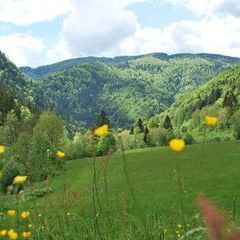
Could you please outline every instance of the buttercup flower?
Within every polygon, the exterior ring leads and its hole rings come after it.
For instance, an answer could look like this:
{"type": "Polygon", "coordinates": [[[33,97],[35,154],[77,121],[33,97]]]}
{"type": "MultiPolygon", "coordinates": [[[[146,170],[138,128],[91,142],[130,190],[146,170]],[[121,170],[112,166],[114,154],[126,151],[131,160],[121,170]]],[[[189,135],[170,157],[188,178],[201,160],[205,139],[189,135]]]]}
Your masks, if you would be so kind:
{"type": "Polygon", "coordinates": [[[206,116],[205,119],[205,124],[210,127],[213,127],[217,125],[218,119],[217,117],[210,116],[206,116]]]}
{"type": "Polygon", "coordinates": [[[15,216],[16,215],[16,211],[14,210],[8,210],[7,213],[9,216],[15,216]]]}
{"type": "Polygon", "coordinates": [[[27,176],[16,176],[13,181],[13,184],[19,185],[24,184],[27,179],[27,176]]]}
{"type": "Polygon", "coordinates": [[[31,237],[31,232],[29,231],[25,231],[27,232],[23,232],[22,235],[24,238],[28,238],[31,237]]]}
{"type": "Polygon", "coordinates": [[[107,126],[106,124],[98,128],[94,131],[94,134],[97,136],[101,136],[99,137],[104,136],[108,133],[109,126],[108,128],[108,124],[107,126]]]}
{"type": "Polygon", "coordinates": [[[3,154],[5,151],[5,147],[2,145],[0,145],[0,154],[3,154]]]}
{"type": "Polygon", "coordinates": [[[30,216],[30,212],[28,211],[23,211],[21,214],[21,218],[26,219],[30,216]]]}
{"type": "Polygon", "coordinates": [[[66,154],[65,153],[61,151],[57,151],[56,155],[58,156],[56,157],[63,158],[64,158],[66,154]]]}
{"type": "Polygon", "coordinates": [[[3,237],[7,235],[7,230],[1,230],[0,232],[0,236],[3,237]]]}
{"type": "Polygon", "coordinates": [[[180,152],[184,150],[185,146],[185,144],[184,140],[180,139],[172,139],[169,144],[170,148],[174,151],[176,152],[180,152]]]}
{"type": "Polygon", "coordinates": [[[18,233],[16,232],[12,229],[10,230],[9,230],[7,234],[9,238],[9,239],[14,240],[18,238],[18,233]]]}

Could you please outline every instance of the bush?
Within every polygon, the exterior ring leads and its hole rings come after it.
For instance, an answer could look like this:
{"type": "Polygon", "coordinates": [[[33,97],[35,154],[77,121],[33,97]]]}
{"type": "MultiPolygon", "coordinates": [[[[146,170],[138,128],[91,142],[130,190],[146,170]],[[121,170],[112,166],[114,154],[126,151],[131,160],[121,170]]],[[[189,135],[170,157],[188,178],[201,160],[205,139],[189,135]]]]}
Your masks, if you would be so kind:
{"type": "Polygon", "coordinates": [[[195,142],[193,137],[190,133],[186,133],[185,137],[184,135],[184,140],[186,144],[193,144],[195,142]]]}
{"type": "Polygon", "coordinates": [[[150,131],[149,135],[151,140],[152,146],[166,145],[166,138],[168,133],[166,129],[155,128],[151,128],[153,129],[150,129],[150,131]]]}
{"type": "Polygon", "coordinates": [[[232,120],[233,124],[234,136],[236,139],[240,139],[240,110],[236,112],[233,116],[232,120]]]}
{"type": "Polygon", "coordinates": [[[30,148],[29,154],[29,158],[28,169],[30,180],[33,181],[45,180],[50,173],[51,173],[52,167],[52,162],[50,159],[51,149],[50,140],[46,134],[47,133],[34,131],[30,148]]]}
{"type": "Polygon", "coordinates": [[[97,145],[97,155],[100,156],[104,155],[105,154],[110,151],[115,151],[116,147],[116,142],[114,136],[112,134],[108,134],[105,136],[101,137],[97,145]]]}
{"type": "Polygon", "coordinates": [[[70,160],[75,159],[77,159],[85,157],[91,157],[93,154],[92,150],[93,150],[92,144],[93,138],[92,133],[89,131],[88,131],[84,133],[79,132],[75,134],[73,141],[69,141],[69,142],[66,148],[66,152],[68,153],[68,157],[70,160]]]}
{"type": "Polygon", "coordinates": [[[13,180],[15,177],[23,172],[23,165],[22,165],[17,162],[13,160],[11,160],[2,168],[3,175],[1,179],[1,186],[3,191],[6,192],[8,186],[12,185],[13,181],[13,180]]]}

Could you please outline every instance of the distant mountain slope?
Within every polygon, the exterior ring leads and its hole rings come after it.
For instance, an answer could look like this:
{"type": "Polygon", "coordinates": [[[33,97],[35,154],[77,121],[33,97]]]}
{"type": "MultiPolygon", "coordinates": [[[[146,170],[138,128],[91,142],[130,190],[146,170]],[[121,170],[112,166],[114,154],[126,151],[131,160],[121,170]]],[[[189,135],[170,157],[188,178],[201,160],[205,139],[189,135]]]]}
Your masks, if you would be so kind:
{"type": "Polygon", "coordinates": [[[20,97],[26,96],[29,91],[30,91],[31,87],[31,82],[29,78],[19,71],[19,70],[12,62],[8,60],[6,56],[0,50],[0,84],[5,86],[6,87],[10,87],[14,94],[20,97]]]}
{"type": "Polygon", "coordinates": [[[231,57],[215,54],[208,54],[204,53],[196,54],[178,54],[170,55],[163,53],[151,53],[153,54],[149,54],[134,56],[121,56],[112,58],[100,57],[101,58],[95,57],[85,57],[67,60],[60,62],[44,66],[36,67],[38,68],[24,67],[20,67],[21,71],[32,77],[37,78],[41,77],[50,73],[70,67],[75,66],[81,64],[99,61],[108,64],[123,64],[131,60],[134,60],[143,58],[147,57],[151,57],[162,60],[167,61],[175,59],[187,58],[189,57],[194,58],[198,58],[198,57],[210,60],[220,60],[223,62],[232,64],[237,63],[240,61],[240,59],[235,57],[231,57]]]}
{"type": "Polygon", "coordinates": [[[201,86],[193,90],[180,95],[170,108],[164,112],[155,116],[149,120],[149,125],[161,125],[167,115],[169,115],[175,128],[185,132],[192,132],[197,136],[203,135],[204,121],[204,116],[209,115],[217,116],[219,118],[219,122],[217,130],[219,135],[222,130],[228,137],[234,135],[234,125],[240,126],[240,66],[233,69],[222,73],[216,76],[201,86]]]}
{"type": "Polygon", "coordinates": [[[139,118],[146,120],[155,115],[166,110],[175,100],[179,94],[193,89],[204,83],[210,78],[223,71],[231,69],[235,66],[240,63],[240,59],[218,55],[204,54],[178,54],[170,56],[162,53],[156,53],[139,56],[108,58],[85,58],[69,60],[52,65],[40,67],[36,69],[25,68],[21,68],[24,72],[36,77],[35,82],[39,85],[35,92],[36,98],[36,104],[42,108],[52,107],[66,120],[75,126],[81,126],[88,127],[92,125],[97,114],[103,109],[107,111],[114,127],[128,127],[132,124],[139,118]]]}
{"type": "Polygon", "coordinates": [[[10,61],[7,58],[1,51],[0,54],[0,142],[2,142],[3,136],[9,134],[9,140],[17,131],[17,126],[19,126],[21,121],[29,114],[36,112],[36,108],[34,106],[34,95],[35,89],[32,84],[31,79],[20,72],[18,68],[10,61]],[[9,124],[6,126],[6,122],[9,124]]]}

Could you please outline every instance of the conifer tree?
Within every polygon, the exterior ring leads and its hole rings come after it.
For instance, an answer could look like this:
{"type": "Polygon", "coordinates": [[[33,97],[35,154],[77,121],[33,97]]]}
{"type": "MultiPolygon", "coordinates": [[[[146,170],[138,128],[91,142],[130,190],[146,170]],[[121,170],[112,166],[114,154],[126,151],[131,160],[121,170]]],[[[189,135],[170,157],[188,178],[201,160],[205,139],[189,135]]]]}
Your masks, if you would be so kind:
{"type": "Polygon", "coordinates": [[[163,126],[165,129],[172,129],[173,128],[170,117],[168,116],[170,115],[167,115],[164,121],[163,126]]]}
{"type": "Polygon", "coordinates": [[[140,132],[144,133],[144,127],[143,122],[141,118],[139,118],[137,124],[137,125],[139,128],[140,132]]]}
{"type": "Polygon", "coordinates": [[[96,120],[95,125],[96,127],[100,127],[106,124],[109,126],[110,126],[110,121],[108,117],[107,116],[106,112],[103,110],[102,110],[96,120]]]}

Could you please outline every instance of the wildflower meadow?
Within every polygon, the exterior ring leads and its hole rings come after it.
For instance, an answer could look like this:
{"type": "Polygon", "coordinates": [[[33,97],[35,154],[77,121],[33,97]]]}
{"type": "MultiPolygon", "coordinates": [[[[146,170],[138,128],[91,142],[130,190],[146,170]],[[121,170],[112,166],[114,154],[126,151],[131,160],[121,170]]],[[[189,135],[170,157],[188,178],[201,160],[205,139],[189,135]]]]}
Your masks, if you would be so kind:
{"type": "MultiPolygon", "coordinates": [[[[237,228],[239,221],[238,198],[239,194],[238,181],[240,167],[238,162],[240,153],[239,142],[187,145],[183,139],[179,138],[172,139],[167,147],[151,147],[125,151],[122,136],[118,135],[116,150],[114,152],[110,149],[101,157],[97,157],[97,142],[102,138],[107,136],[111,130],[107,124],[94,129],[92,136],[92,157],[77,160],[67,161],[58,175],[50,176],[43,181],[32,184],[27,175],[18,175],[13,178],[11,193],[1,195],[1,208],[0,237],[4,239],[132,239],[195,239],[230,240],[239,239],[240,234],[237,228]],[[215,203],[224,210],[224,214],[217,209],[215,203]],[[209,197],[213,202],[207,200],[205,196],[209,197]]],[[[218,121],[217,117],[211,116],[205,116],[205,128],[215,128],[218,121]]],[[[55,152],[56,158],[63,159],[68,158],[68,153],[60,149],[55,152]]],[[[9,149],[2,144],[0,148],[1,158],[9,149]]],[[[0,177],[5,177],[2,172],[0,177]]]]}

